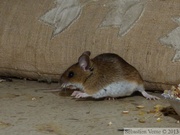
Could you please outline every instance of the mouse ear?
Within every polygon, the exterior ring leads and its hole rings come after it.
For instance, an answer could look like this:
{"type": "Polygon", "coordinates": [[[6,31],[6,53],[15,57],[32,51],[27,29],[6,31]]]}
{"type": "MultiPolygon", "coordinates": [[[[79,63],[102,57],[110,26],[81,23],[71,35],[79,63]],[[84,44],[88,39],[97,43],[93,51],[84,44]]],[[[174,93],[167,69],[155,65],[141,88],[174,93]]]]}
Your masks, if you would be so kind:
{"type": "Polygon", "coordinates": [[[89,57],[91,53],[89,52],[91,51],[87,51],[85,52],[79,57],[78,62],[80,67],[85,71],[89,70],[90,68],[90,57],[89,57]]]}

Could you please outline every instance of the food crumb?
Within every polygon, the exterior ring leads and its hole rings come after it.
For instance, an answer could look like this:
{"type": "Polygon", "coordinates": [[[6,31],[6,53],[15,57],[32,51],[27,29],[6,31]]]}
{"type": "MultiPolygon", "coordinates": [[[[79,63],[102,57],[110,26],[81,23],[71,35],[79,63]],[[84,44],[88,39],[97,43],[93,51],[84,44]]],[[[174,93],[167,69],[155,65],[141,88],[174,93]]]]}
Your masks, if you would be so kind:
{"type": "Polygon", "coordinates": [[[139,109],[143,109],[145,107],[142,105],[138,105],[137,108],[139,109]]]}
{"type": "Polygon", "coordinates": [[[157,122],[161,122],[163,120],[161,118],[157,118],[157,122]]]}
{"type": "Polygon", "coordinates": [[[36,100],[35,96],[34,98],[33,96],[32,101],[36,100]]]}
{"type": "Polygon", "coordinates": [[[123,114],[129,114],[129,111],[122,111],[123,114]]]}
{"type": "Polygon", "coordinates": [[[141,123],[145,123],[146,122],[145,118],[140,118],[139,121],[141,123]]]}
{"type": "Polygon", "coordinates": [[[112,122],[110,122],[109,121],[108,126],[111,126],[112,124],[112,122]]]}

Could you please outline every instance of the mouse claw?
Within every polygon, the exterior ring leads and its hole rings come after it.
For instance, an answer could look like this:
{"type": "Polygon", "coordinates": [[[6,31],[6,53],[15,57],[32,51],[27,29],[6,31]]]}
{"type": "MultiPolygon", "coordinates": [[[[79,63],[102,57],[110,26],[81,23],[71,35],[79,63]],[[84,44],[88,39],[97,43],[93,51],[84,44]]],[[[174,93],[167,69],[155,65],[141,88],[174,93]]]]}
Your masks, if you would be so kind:
{"type": "Polygon", "coordinates": [[[106,97],[105,100],[110,100],[108,101],[112,100],[115,101],[117,99],[113,97],[106,97]]]}

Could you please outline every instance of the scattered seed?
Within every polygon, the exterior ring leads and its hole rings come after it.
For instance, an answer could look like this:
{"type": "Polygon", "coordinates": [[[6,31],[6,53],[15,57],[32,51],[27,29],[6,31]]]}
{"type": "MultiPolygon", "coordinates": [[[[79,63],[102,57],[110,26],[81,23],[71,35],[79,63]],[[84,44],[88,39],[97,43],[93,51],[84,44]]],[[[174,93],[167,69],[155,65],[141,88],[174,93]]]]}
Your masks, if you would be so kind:
{"type": "Polygon", "coordinates": [[[161,122],[163,120],[160,118],[161,117],[157,118],[157,122],[161,122]]]}
{"type": "Polygon", "coordinates": [[[162,110],[163,108],[163,106],[161,105],[156,105],[155,107],[154,105],[155,112],[158,112],[162,110]]]}
{"type": "Polygon", "coordinates": [[[35,96],[34,98],[33,96],[32,101],[36,100],[35,96]]]}
{"type": "Polygon", "coordinates": [[[146,112],[141,110],[140,112],[139,110],[139,115],[143,116],[141,115],[145,115],[146,112]]]}
{"type": "Polygon", "coordinates": [[[150,113],[156,113],[156,111],[154,110],[149,110],[147,111],[148,115],[150,113]]]}
{"type": "Polygon", "coordinates": [[[121,113],[125,114],[129,114],[129,111],[124,111],[121,113]]]}
{"type": "Polygon", "coordinates": [[[138,105],[137,108],[139,109],[143,109],[145,107],[142,105],[138,105]]]}
{"type": "Polygon", "coordinates": [[[110,122],[109,121],[108,126],[111,126],[112,124],[112,122],[110,122]]]}
{"type": "Polygon", "coordinates": [[[153,116],[158,117],[159,117],[163,115],[163,113],[159,112],[158,112],[153,116]]]}
{"type": "Polygon", "coordinates": [[[145,118],[140,118],[139,121],[141,123],[145,123],[146,122],[145,118]]]}

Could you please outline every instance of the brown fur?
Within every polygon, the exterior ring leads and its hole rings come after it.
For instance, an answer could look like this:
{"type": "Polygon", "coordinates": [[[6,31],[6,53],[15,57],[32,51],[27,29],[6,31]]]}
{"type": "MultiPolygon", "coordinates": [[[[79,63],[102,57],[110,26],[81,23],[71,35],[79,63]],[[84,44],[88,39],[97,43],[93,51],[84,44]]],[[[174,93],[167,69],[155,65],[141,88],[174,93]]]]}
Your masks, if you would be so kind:
{"type": "Polygon", "coordinates": [[[118,55],[110,53],[105,53],[97,56],[90,61],[91,65],[89,65],[89,67],[94,69],[92,71],[90,70],[85,71],[80,67],[78,63],[77,63],[73,65],[64,72],[61,78],[61,81],[64,83],[70,82],[73,83],[79,83],[83,85],[85,93],[92,95],[109,84],[114,82],[123,81],[132,81],[143,85],[143,81],[142,78],[136,69],[120,57],[118,55]],[[71,71],[75,72],[74,73],[74,77],[70,78],[68,78],[68,73],[71,71]]]}

